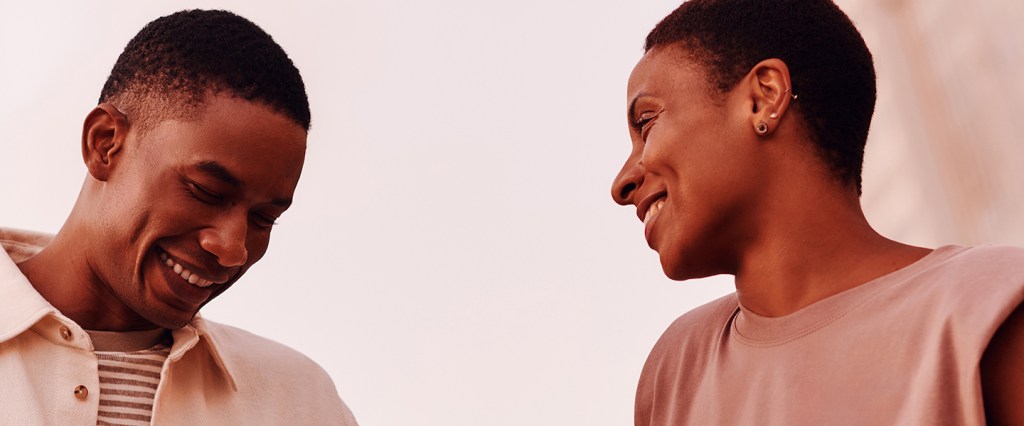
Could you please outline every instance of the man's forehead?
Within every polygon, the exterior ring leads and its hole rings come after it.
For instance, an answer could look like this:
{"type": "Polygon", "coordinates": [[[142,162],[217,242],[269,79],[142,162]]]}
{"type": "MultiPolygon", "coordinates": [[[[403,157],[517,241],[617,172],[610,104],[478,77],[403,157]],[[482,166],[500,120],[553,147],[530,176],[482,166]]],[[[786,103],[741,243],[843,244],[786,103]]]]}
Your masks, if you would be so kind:
{"type": "Polygon", "coordinates": [[[151,140],[142,143],[152,146],[156,154],[176,163],[192,174],[199,174],[227,186],[236,187],[261,198],[272,197],[284,198],[298,179],[304,162],[307,135],[304,129],[288,117],[260,103],[232,97],[221,96],[208,99],[202,118],[189,121],[168,120],[156,129],[151,140]]]}

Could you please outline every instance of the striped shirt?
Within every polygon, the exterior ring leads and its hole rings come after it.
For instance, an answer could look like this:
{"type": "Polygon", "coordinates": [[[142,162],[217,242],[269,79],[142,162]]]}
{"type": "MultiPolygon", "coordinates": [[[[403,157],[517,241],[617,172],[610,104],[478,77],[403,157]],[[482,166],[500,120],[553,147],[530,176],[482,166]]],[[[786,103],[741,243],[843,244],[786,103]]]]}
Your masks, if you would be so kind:
{"type": "Polygon", "coordinates": [[[171,344],[170,336],[164,329],[144,332],[114,333],[89,331],[96,348],[100,389],[97,425],[150,425],[155,394],[161,379],[161,370],[170,350],[171,344]],[[131,346],[137,347],[140,342],[151,346],[145,349],[133,350],[131,346]],[[153,344],[154,337],[159,340],[153,344]]]}

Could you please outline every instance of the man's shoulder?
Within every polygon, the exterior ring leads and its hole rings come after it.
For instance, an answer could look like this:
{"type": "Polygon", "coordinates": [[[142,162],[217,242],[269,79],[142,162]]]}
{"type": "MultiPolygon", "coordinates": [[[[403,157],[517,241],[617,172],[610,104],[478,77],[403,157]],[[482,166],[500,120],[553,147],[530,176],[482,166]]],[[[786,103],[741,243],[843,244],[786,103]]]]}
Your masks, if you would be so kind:
{"type": "Polygon", "coordinates": [[[260,399],[270,396],[279,404],[286,401],[292,401],[289,405],[306,407],[302,415],[313,423],[355,425],[356,421],[346,404],[341,400],[333,381],[326,371],[309,357],[286,345],[239,328],[202,318],[204,333],[212,342],[236,383],[238,392],[246,398],[260,399]]]}
{"type": "Polygon", "coordinates": [[[273,369],[283,369],[292,374],[314,374],[326,376],[326,372],[314,361],[302,353],[284,344],[237,327],[203,318],[205,332],[214,343],[219,353],[232,367],[239,366],[257,368],[262,370],[273,369]]]}
{"type": "Polygon", "coordinates": [[[0,227],[0,245],[16,264],[36,254],[53,239],[53,235],[39,232],[10,228],[0,227]]]}

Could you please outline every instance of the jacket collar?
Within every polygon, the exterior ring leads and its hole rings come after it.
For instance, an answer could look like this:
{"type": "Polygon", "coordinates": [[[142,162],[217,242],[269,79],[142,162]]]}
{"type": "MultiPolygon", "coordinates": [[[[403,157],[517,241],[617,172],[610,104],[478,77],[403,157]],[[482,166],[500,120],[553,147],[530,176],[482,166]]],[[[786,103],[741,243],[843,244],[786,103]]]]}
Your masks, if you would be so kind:
{"type": "Polygon", "coordinates": [[[222,374],[233,390],[238,391],[237,384],[231,372],[231,367],[226,358],[222,356],[216,339],[207,326],[206,322],[198,313],[187,326],[172,331],[173,343],[168,359],[175,363],[182,358],[187,352],[198,344],[202,342],[217,368],[222,374]]]}
{"type": "MultiPolygon", "coordinates": [[[[0,299],[5,301],[4,309],[0,309],[0,344],[12,339],[41,322],[58,321],[69,327],[77,335],[86,335],[82,328],[63,315],[39,294],[18,267],[17,263],[27,259],[40,252],[53,239],[53,235],[7,228],[0,228],[0,244],[4,249],[0,254],[0,299]]],[[[203,319],[197,314],[188,325],[171,332],[174,340],[169,357],[169,361],[176,362],[201,342],[210,355],[217,370],[221,371],[227,381],[234,390],[238,389],[229,364],[222,355],[217,343],[203,319]]],[[[88,343],[88,350],[92,350],[90,339],[82,339],[88,343]]]]}
{"type": "Polygon", "coordinates": [[[0,242],[7,251],[0,252],[0,293],[4,302],[4,309],[0,310],[0,343],[5,342],[24,332],[44,318],[58,312],[34,288],[16,265],[12,257],[24,259],[34,254],[31,248],[19,242],[14,242],[9,245],[4,234],[0,242]]]}

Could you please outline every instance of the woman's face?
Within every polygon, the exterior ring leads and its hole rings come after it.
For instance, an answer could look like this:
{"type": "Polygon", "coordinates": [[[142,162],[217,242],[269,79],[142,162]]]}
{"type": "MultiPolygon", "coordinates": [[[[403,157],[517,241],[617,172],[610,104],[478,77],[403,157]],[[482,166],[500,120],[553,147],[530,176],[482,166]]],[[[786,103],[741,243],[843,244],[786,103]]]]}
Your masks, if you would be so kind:
{"type": "Polygon", "coordinates": [[[765,167],[758,162],[759,140],[748,123],[753,103],[740,84],[727,94],[715,94],[701,66],[689,60],[682,47],[664,47],[650,50],[634,68],[628,83],[627,100],[632,149],[612,188],[613,199],[619,204],[636,206],[639,219],[644,222],[644,235],[650,247],[658,252],[664,272],[672,279],[680,280],[734,272],[737,267],[736,253],[750,237],[751,206],[756,205],[760,178],[765,167]]]}

